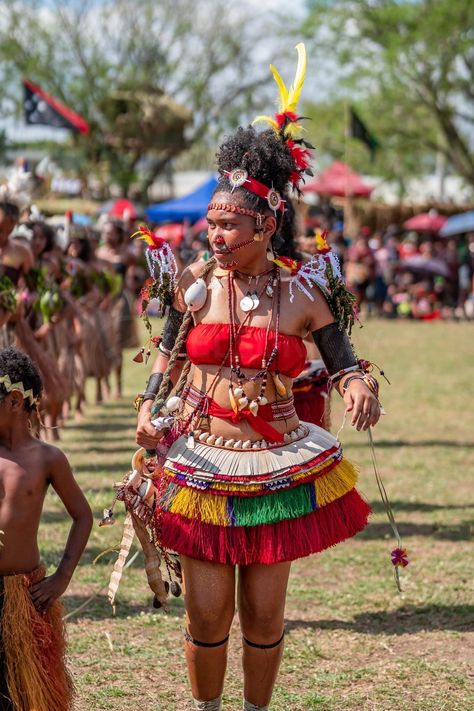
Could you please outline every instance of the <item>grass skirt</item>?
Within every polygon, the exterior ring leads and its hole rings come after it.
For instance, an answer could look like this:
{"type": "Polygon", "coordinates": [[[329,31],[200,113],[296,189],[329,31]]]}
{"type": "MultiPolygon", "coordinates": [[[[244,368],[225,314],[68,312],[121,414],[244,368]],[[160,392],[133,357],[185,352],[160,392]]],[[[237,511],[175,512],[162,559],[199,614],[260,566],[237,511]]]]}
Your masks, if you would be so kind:
{"type": "Polygon", "coordinates": [[[166,547],[193,558],[228,564],[246,565],[256,563],[270,564],[297,559],[323,550],[354,535],[365,527],[371,508],[356,490],[357,472],[354,466],[342,457],[341,445],[330,433],[312,424],[304,423],[306,435],[294,442],[266,449],[243,451],[196,443],[194,449],[187,448],[187,437],[180,437],[170,449],[164,468],[157,509],[157,523],[160,541],[166,547]]]}
{"type": "Polygon", "coordinates": [[[45,576],[45,569],[42,567],[29,574],[3,576],[0,580],[1,584],[0,591],[0,639],[2,650],[2,691],[7,690],[10,702],[5,699],[0,699],[0,707],[10,708],[14,711],[69,711],[72,707],[73,686],[65,665],[65,631],[62,619],[62,605],[56,601],[44,616],[36,611],[27,588],[45,576]]]}

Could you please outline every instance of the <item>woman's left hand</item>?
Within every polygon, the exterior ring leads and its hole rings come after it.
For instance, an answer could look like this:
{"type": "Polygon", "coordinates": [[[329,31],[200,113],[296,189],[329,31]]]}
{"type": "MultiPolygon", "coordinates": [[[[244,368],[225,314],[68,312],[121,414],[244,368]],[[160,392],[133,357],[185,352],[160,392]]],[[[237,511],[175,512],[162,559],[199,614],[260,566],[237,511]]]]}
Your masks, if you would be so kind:
{"type": "Polygon", "coordinates": [[[381,414],[381,408],[378,400],[363,380],[361,378],[352,380],[343,396],[347,411],[352,413],[351,423],[358,431],[362,430],[366,430],[377,423],[381,414]]]}

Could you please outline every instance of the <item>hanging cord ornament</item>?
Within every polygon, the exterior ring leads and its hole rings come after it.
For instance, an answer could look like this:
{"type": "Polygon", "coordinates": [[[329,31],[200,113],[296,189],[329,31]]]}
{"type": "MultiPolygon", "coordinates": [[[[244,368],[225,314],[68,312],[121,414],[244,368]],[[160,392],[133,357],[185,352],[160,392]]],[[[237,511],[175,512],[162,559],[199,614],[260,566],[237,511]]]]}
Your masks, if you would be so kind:
{"type": "Polygon", "coordinates": [[[392,508],[381,476],[378,467],[376,459],[374,442],[370,426],[368,431],[368,437],[369,445],[376,481],[389,523],[397,542],[397,547],[391,551],[391,560],[394,567],[394,576],[396,585],[399,592],[402,592],[399,571],[400,567],[405,568],[409,563],[407,551],[403,546],[392,508]]]}

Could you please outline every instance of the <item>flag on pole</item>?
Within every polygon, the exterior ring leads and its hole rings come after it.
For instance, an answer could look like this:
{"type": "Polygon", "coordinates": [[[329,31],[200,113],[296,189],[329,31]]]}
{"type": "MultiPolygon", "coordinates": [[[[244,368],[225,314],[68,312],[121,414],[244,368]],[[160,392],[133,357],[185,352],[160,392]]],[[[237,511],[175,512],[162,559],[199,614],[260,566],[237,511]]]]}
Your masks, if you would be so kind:
{"type": "Polygon", "coordinates": [[[90,129],[88,122],[81,116],[50,95],[37,85],[28,80],[23,80],[24,94],[24,110],[25,122],[29,125],[44,125],[59,128],[64,128],[87,135],[90,129]]]}
{"type": "Polygon", "coordinates": [[[350,107],[349,120],[349,136],[357,139],[364,143],[370,152],[371,160],[373,160],[376,152],[380,146],[379,142],[374,135],[370,133],[366,126],[352,107],[350,107]]]}

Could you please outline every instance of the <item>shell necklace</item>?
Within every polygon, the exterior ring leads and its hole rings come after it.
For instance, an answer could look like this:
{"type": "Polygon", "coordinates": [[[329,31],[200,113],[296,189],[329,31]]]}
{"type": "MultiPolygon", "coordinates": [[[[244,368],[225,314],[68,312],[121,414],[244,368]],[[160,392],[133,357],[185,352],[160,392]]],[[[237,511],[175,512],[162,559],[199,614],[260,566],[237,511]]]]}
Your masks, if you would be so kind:
{"type": "MultiPolygon", "coordinates": [[[[261,302],[257,292],[259,279],[263,276],[275,271],[271,268],[257,275],[250,275],[242,273],[237,270],[234,272],[242,279],[248,279],[248,287],[247,292],[241,299],[239,304],[242,311],[246,313],[256,310],[261,302]],[[252,281],[255,280],[255,285],[252,290],[252,281]]],[[[272,285],[273,278],[266,285],[264,291],[269,298],[272,298],[274,284],[272,285]]]]}
{"type": "MultiPolygon", "coordinates": [[[[265,393],[269,370],[272,364],[278,357],[278,350],[280,323],[280,299],[281,287],[279,271],[276,267],[271,270],[273,274],[261,291],[261,295],[257,294],[258,302],[269,284],[275,286],[271,293],[272,304],[268,323],[266,329],[264,347],[262,355],[261,367],[253,376],[246,376],[241,367],[237,345],[237,341],[240,330],[235,321],[235,291],[234,276],[231,272],[228,277],[229,333],[229,352],[230,370],[229,397],[232,410],[236,413],[247,408],[251,411],[253,415],[257,415],[259,407],[268,403],[265,393]],[[259,395],[251,400],[247,395],[244,388],[244,383],[260,381],[259,395]],[[274,317],[275,314],[275,343],[270,353],[268,353],[269,334],[274,317]],[[237,382],[234,385],[234,376],[237,382]]],[[[279,395],[286,396],[286,389],[277,372],[272,375],[275,387],[279,395]]]]}

